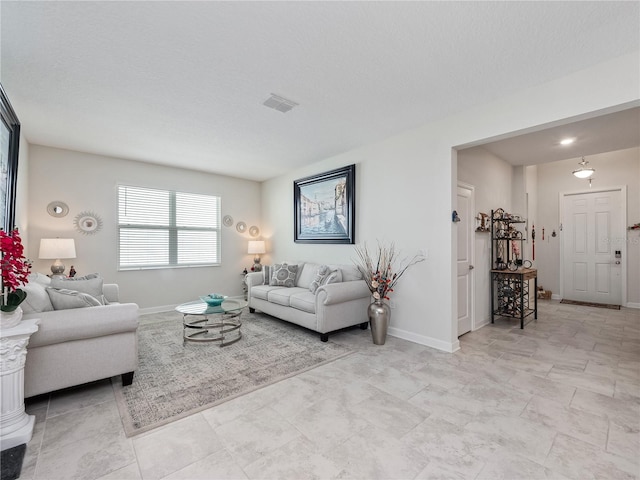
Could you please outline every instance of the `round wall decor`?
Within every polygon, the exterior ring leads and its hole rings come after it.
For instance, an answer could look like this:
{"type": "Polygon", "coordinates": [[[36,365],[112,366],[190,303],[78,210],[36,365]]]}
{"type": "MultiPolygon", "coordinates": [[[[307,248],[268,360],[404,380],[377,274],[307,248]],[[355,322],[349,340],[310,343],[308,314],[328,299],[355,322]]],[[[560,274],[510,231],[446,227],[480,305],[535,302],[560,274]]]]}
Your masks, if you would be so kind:
{"type": "Polygon", "coordinates": [[[245,222],[244,222],[241,221],[236,224],[236,230],[241,233],[243,233],[247,230],[247,226],[245,222]]]}
{"type": "Polygon", "coordinates": [[[69,211],[69,208],[66,203],[59,201],[53,201],[47,205],[47,211],[51,216],[56,217],[63,217],[67,215],[69,211]]]}
{"type": "Polygon", "coordinates": [[[223,225],[227,227],[231,227],[232,226],[234,222],[233,217],[229,215],[225,215],[223,218],[223,225]]]}
{"type": "Polygon", "coordinates": [[[252,237],[256,237],[259,235],[260,231],[258,227],[256,226],[251,226],[249,229],[249,233],[252,237]]]}
{"type": "Polygon", "coordinates": [[[77,230],[82,233],[88,235],[94,234],[101,230],[102,226],[102,219],[96,214],[92,212],[81,212],[76,216],[74,220],[74,224],[77,230]]]}

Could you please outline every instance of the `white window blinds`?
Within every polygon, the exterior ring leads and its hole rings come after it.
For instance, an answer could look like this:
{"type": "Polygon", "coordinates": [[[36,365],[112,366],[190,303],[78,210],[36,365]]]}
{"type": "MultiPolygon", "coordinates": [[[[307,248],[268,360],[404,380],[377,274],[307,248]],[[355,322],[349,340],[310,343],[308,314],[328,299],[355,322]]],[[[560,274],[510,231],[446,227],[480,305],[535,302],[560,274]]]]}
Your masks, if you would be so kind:
{"type": "Polygon", "coordinates": [[[220,263],[220,197],[139,187],[119,185],[118,191],[119,265],[119,269],[133,269],[216,265],[220,263]]]}

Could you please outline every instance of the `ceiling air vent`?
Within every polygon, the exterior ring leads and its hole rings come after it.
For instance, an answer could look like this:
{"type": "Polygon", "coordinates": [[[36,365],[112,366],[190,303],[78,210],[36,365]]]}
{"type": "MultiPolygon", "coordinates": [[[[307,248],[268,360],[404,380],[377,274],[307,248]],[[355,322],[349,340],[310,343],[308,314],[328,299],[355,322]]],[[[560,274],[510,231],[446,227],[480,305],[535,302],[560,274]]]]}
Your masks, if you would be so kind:
{"type": "Polygon", "coordinates": [[[267,99],[263,104],[268,107],[279,111],[285,113],[287,112],[299,104],[293,101],[274,94],[272,93],[270,98],[267,99]]]}

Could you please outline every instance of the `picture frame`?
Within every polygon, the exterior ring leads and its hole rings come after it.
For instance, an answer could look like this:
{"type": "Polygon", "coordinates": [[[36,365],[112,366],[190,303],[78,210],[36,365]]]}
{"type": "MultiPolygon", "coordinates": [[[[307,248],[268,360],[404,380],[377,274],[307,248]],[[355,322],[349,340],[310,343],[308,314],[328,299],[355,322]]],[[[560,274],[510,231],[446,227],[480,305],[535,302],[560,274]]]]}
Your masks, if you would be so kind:
{"type": "Polygon", "coordinates": [[[10,232],[15,226],[15,208],[17,183],[18,165],[18,156],[20,136],[20,123],[15,113],[1,84],[0,85],[0,201],[0,228],[6,232],[10,232]]]}
{"type": "Polygon", "coordinates": [[[299,243],[330,244],[355,244],[355,238],[354,230],[356,209],[355,200],[355,164],[300,179],[294,181],[294,242],[299,243]]]}

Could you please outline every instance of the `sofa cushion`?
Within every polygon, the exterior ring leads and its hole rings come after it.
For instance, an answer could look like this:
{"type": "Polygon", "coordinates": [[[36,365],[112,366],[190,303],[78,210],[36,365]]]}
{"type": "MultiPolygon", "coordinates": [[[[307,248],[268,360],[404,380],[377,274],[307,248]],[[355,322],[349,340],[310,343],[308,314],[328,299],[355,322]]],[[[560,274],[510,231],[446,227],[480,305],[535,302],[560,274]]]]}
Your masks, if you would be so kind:
{"type": "Polygon", "coordinates": [[[106,303],[103,296],[103,279],[97,274],[90,274],[83,277],[71,278],[60,278],[54,277],[51,282],[51,287],[58,289],[66,289],[86,293],[97,299],[102,304],[106,303]]]}
{"type": "Polygon", "coordinates": [[[280,289],[284,289],[284,287],[273,286],[267,285],[258,285],[251,288],[251,297],[258,298],[263,300],[268,301],[268,296],[269,292],[275,290],[280,289]]]}
{"type": "Polygon", "coordinates": [[[308,291],[305,292],[297,293],[290,296],[290,306],[296,309],[304,311],[310,313],[315,314],[315,294],[308,291]]]}
{"type": "Polygon", "coordinates": [[[273,273],[270,281],[270,285],[273,286],[294,287],[298,270],[298,265],[292,264],[283,263],[274,265],[273,273]]]}
{"type": "Polygon", "coordinates": [[[334,269],[338,269],[341,271],[342,279],[341,281],[345,282],[358,280],[362,280],[362,275],[359,270],[355,266],[351,265],[332,265],[331,268],[334,269]]]}
{"type": "Polygon", "coordinates": [[[330,268],[326,265],[321,265],[317,267],[314,279],[309,286],[309,291],[314,294],[318,288],[322,285],[331,272],[330,268]]]}
{"type": "Polygon", "coordinates": [[[269,302],[285,306],[290,306],[290,300],[291,296],[301,293],[309,293],[308,290],[300,287],[293,287],[289,288],[283,288],[271,290],[268,294],[268,300],[269,302]]]}
{"type": "Polygon", "coordinates": [[[54,309],[57,310],[63,310],[77,308],[82,308],[102,305],[99,300],[89,294],[82,292],[66,289],[56,289],[48,286],[46,290],[49,296],[54,309]]]}
{"type": "Polygon", "coordinates": [[[308,289],[315,278],[318,269],[320,265],[315,263],[305,263],[302,267],[297,277],[296,284],[297,287],[306,288],[308,289]]]}
{"type": "Polygon", "coordinates": [[[32,281],[30,278],[30,282],[20,288],[28,294],[25,299],[21,304],[21,308],[25,314],[34,313],[38,313],[55,310],[46,290],[46,286],[36,280],[32,281]]]}

